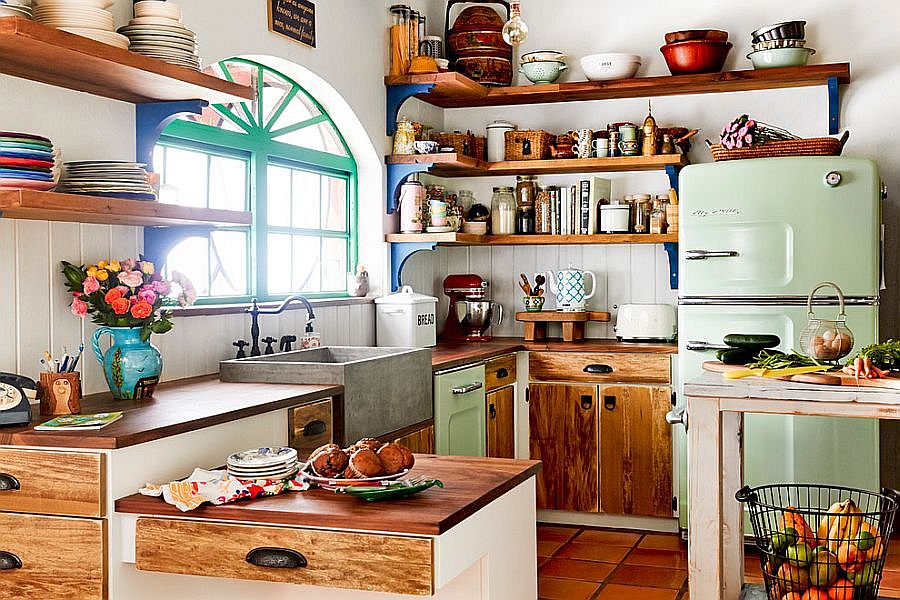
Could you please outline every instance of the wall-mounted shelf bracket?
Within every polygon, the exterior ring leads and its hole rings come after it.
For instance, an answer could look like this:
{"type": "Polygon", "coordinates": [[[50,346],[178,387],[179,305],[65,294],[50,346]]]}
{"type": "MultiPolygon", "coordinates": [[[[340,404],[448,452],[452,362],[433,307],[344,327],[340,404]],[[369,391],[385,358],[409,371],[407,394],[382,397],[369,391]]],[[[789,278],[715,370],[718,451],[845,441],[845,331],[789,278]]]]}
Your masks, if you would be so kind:
{"type": "Polygon", "coordinates": [[[185,114],[200,114],[204,108],[208,106],[208,102],[200,100],[188,100],[186,101],[158,102],[137,104],[135,108],[136,124],[136,162],[147,164],[149,172],[153,170],[152,160],[153,151],[165,127],[174,120],[185,114]]]}
{"type": "Polygon", "coordinates": [[[427,172],[433,167],[433,163],[419,163],[415,164],[387,164],[387,214],[392,214],[398,207],[400,188],[412,174],[427,172]]]}
{"type": "Polygon", "coordinates": [[[401,274],[404,266],[409,257],[417,252],[425,250],[434,250],[437,244],[434,242],[413,242],[405,243],[393,243],[390,245],[391,263],[391,287],[392,291],[398,291],[402,286],[401,274]]]}
{"type": "Polygon", "coordinates": [[[832,76],[827,79],[828,100],[829,135],[835,135],[839,133],[840,125],[840,96],[839,81],[837,77],[832,76]]]}
{"type": "Polygon", "coordinates": [[[208,237],[214,226],[199,226],[159,227],[144,227],[144,250],[141,257],[153,262],[158,270],[162,269],[169,253],[178,243],[190,237],[208,237]]]}
{"type": "Polygon", "coordinates": [[[386,127],[387,135],[394,135],[396,123],[399,114],[400,108],[406,100],[416,95],[427,93],[432,90],[435,86],[434,84],[402,84],[400,85],[391,85],[387,86],[386,99],[387,97],[387,120],[386,127]]]}
{"type": "Polygon", "coordinates": [[[670,187],[678,191],[678,179],[681,168],[677,166],[673,165],[668,165],[665,167],[665,171],[669,179],[670,187]]]}
{"type": "Polygon", "coordinates": [[[670,289],[674,290],[678,289],[679,270],[678,259],[678,243],[672,242],[664,242],[663,246],[668,256],[669,267],[670,289]]]}

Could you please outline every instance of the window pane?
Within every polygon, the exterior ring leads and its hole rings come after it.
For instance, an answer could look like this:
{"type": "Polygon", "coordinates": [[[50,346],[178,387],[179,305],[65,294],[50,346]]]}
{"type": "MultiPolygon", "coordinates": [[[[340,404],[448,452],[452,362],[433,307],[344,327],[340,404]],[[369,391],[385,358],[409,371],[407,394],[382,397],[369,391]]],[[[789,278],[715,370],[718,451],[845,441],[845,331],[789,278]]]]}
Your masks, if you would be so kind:
{"type": "Polygon", "coordinates": [[[190,237],[181,242],[170,251],[166,263],[166,272],[171,274],[173,270],[186,274],[193,284],[199,296],[209,296],[208,278],[209,274],[209,246],[205,237],[190,237]]]}
{"type": "Polygon", "coordinates": [[[156,144],[153,151],[152,158],[154,171],[164,180],[165,164],[165,147],[156,144]]]}
{"type": "Polygon", "coordinates": [[[329,177],[323,177],[322,194],[322,206],[323,220],[322,227],[327,230],[338,231],[348,231],[347,214],[347,206],[348,202],[347,191],[348,182],[344,179],[329,177]]]}
{"type": "Polygon", "coordinates": [[[322,290],[320,271],[320,241],[318,237],[293,236],[293,291],[304,292],[317,292],[322,290]]]}
{"type": "Polygon", "coordinates": [[[201,207],[207,207],[207,169],[208,155],[204,153],[195,151],[169,147],[166,152],[165,177],[164,183],[173,187],[177,195],[177,203],[184,206],[201,207]]]}
{"type": "Polygon", "coordinates": [[[323,179],[320,175],[306,171],[293,170],[293,213],[292,226],[296,228],[320,229],[320,213],[319,200],[321,180],[323,179]]]}
{"type": "Polygon", "coordinates": [[[214,156],[210,157],[210,179],[209,208],[239,211],[246,210],[247,205],[246,198],[246,180],[248,163],[244,160],[214,156]]]}
{"type": "Polygon", "coordinates": [[[347,279],[347,240],[342,238],[323,238],[322,241],[323,250],[322,267],[323,278],[322,291],[345,291],[347,279]]]}
{"type": "Polygon", "coordinates": [[[344,156],[348,155],[332,127],[329,123],[319,123],[273,138],[277,141],[297,146],[344,156]]]}
{"type": "Polygon", "coordinates": [[[284,294],[292,291],[291,260],[292,255],[291,248],[291,236],[282,234],[268,234],[268,289],[271,294],[284,294]]]}
{"type": "Polygon", "coordinates": [[[291,222],[291,170],[283,167],[269,165],[267,180],[267,198],[268,214],[267,221],[269,225],[287,227],[291,222]]]}
{"type": "Polygon", "coordinates": [[[225,230],[212,232],[210,240],[211,256],[210,273],[211,285],[210,295],[217,296],[240,296],[249,294],[248,280],[247,257],[249,237],[247,231],[234,231],[225,230]]]}
{"type": "Polygon", "coordinates": [[[307,99],[301,91],[294,97],[275,123],[272,127],[272,131],[287,127],[306,120],[321,114],[314,104],[307,99]]]}
{"type": "Polygon", "coordinates": [[[263,123],[267,125],[274,113],[281,105],[289,92],[294,85],[271,71],[265,70],[263,73],[263,123]]]}

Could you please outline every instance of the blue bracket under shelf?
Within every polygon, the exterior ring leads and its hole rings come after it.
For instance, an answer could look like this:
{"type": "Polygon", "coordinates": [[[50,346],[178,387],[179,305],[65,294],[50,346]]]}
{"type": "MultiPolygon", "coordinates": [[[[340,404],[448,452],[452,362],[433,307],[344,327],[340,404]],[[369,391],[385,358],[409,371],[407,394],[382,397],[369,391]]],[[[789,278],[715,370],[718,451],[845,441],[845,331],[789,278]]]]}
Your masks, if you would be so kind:
{"type": "Polygon", "coordinates": [[[828,101],[829,134],[832,135],[839,133],[840,125],[840,96],[839,81],[837,77],[829,77],[827,81],[828,101]]]}
{"type": "Polygon", "coordinates": [[[670,289],[674,290],[678,289],[679,272],[678,265],[678,242],[664,242],[664,249],[668,255],[669,269],[670,289]]]}
{"type": "Polygon", "coordinates": [[[391,243],[390,248],[391,272],[391,291],[398,291],[402,286],[402,281],[401,276],[403,268],[409,257],[417,252],[425,250],[434,250],[437,244],[434,242],[403,242],[399,243],[391,243]]]}
{"type": "Polygon", "coordinates": [[[169,253],[178,243],[190,237],[208,237],[215,227],[202,225],[192,226],[164,227],[144,227],[144,250],[141,257],[153,262],[158,270],[162,269],[169,253]]]}
{"type": "Polygon", "coordinates": [[[412,174],[427,172],[432,168],[433,163],[418,163],[414,164],[387,164],[387,214],[393,214],[398,207],[400,188],[412,174]]]}
{"type": "Polygon", "coordinates": [[[191,114],[199,115],[209,103],[202,100],[189,100],[183,101],[160,102],[137,104],[135,108],[136,126],[136,161],[148,165],[148,171],[153,171],[152,159],[154,149],[165,127],[176,119],[184,115],[191,114]]]}
{"type": "Polygon", "coordinates": [[[413,96],[430,92],[435,86],[435,84],[404,84],[400,85],[391,85],[387,86],[386,99],[386,127],[387,135],[394,135],[396,124],[399,114],[400,108],[404,102],[413,96]]]}

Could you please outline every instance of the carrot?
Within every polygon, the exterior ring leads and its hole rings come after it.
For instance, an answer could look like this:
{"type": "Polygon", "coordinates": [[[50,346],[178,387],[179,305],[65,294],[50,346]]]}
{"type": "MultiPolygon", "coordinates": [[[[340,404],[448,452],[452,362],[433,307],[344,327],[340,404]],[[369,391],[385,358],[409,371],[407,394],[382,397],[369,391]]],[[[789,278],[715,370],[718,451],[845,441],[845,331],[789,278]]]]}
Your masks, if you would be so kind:
{"type": "Polygon", "coordinates": [[[856,384],[859,385],[859,380],[863,365],[863,361],[861,357],[857,357],[854,361],[853,367],[855,372],[854,374],[856,379],[856,384]]]}

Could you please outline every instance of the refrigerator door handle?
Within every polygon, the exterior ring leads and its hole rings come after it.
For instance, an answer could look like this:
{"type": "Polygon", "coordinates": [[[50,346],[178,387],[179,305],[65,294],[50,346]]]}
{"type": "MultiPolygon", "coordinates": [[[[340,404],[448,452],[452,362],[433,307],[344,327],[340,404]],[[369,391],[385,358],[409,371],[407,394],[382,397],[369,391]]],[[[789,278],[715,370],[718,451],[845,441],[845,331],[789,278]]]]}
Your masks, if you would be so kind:
{"type": "Polygon", "coordinates": [[[703,341],[688,341],[686,344],[686,349],[694,351],[713,351],[733,348],[728,345],[713,344],[703,341]]]}
{"type": "Polygon", "coordinates": [[[674,426],[677,425],[683,425],[686,431],[688,428],[688,416],[685,408],[681,408],[670,411],[666,414],[666,419],[667,423],[674,426]]]}
{"type": "Polygon", "coordinates": [[[731,250],[719,251],[697,250],[688,250],[685,255],[686,260],[705,260],[711,258],[720,258],[739,257],[739,252],[731,250]]]}

